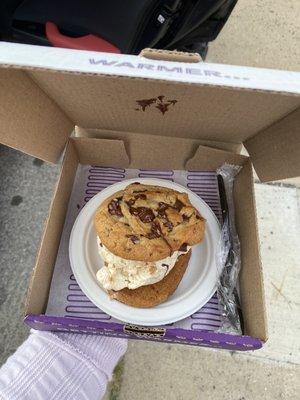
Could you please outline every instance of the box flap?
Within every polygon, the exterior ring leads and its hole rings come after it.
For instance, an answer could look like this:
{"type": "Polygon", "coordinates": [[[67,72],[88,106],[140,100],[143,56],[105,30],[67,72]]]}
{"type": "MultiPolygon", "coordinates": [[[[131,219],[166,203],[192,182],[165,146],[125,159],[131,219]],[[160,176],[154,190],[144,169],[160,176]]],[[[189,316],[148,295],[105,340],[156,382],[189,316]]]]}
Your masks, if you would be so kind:
{"type": "Polygon", "coordinates": [[[76,125],[92,128],[98,128],[143,133],[157,135],[183,137],[240,143],[294,110],[300,105],[300,98],[290,95],[276,94],[272,92],[262,92],[224,88],[207,85],[194,85],[165,82],[154,79],[143,79],[115,76],[93,75],[62,73],[52,73],[48,71],[30,71],[30,75],[39,85],[65,112],[76,125]]]}
{"type": "Polygon", "coordinates": [[[147,48],[146,48],[141,51],[140,56],[144,57],[144,58],[156,60],[175,61],[191,63],[191,62],[196,63],[203,61],[200,55],[201,54],[195,53],[186,52],[171,50],[159,49],[147,48]]]}
{"type": "MultiPolygon", "coordinates": [[[[127,148],[130,149],[130,141],[138,142],[142,142],[143,146],[144,147],[148,145],[152,146],[153,142],[155,143],[159,141],[158,135],[148,135],[139,133],[135,133],[123,131],[114,131],[107,129],[96,129],[86,128],[75,126],[74,133],[76,137],[101,138],[112,139],[121,139],[127,144],[127,148]]],[[[202,145],[239,154],[243,151],[243,145],[239,143],[224,142],[208,140],[200,139],[190,139],[189,141],[196,145],[202,145]]],[[[179,139],[181,147],[185,143],[185,139],[179,139]]],[[[166,141],[164,143],[169,143],[170,139],[166,141]]],[[[169,138],[164,137],[165,140],[169,138]]]]}
{"type": "Polygon", "coordinates": [[[252,165],[248,161],[237,176],[234,183],[235,221],[241,245],[241,252],[242,264],[239,279],[243,314],[244,330],[247,334],[261,339],[266,342],[268,336],[263,275],[262,267],[259,249],[259,239],[257,221],[252,165]]]}
{"type": "MultiPolygon", "coordinates": [[[[300,73],[202,63],[196,63],[150,60],[140,56],[110,54],[35,46],[21,45],[1,42],[0,47],[0,66],[28,69],[27,73],[32,79],[52,101],[48,100],[66,120],[85,127],[159,135],[236,143],[243,143],[300,107],[300,73]]],[[[61,140],[58,147],[62,147],[62,140],[57,133],[55,140],[50,140],[47,133],[49,145],[56,147],[56,140],[61,140]]],[[[44,158],[53,158],[54,154],[44,154],[44,158]]],[[[34,125],[37,130],[41,121],[36,120],[34,125]]],[[[53,120],[51,111],[50,117],[46,115],[45,120],[53,120]]],[[[59,122],[60,131],[64,130],[63,124],[59,122]]],[[[35,120],[37,116],[31,113],[31,117],[35,120]]],[[[35,137],[40,138],[38,132],[35,137]]],[[[278,152],[284,151],[283,147],[278,152]]]]}
{"type": "Polygon", "coordinates": [[[222,164],[227,163],[235,165],[243,165],[248,159],[248,157],[241,155],[217,149],[212,149],[208,147],[198,146],[198,147],[193,157],[187,161],[185,165],[185,169],[190,170],[199,170],[199,161],[201,161],[201,168],[206,169],[208,165],[211,170],[217,170],[222,164]]]}
{"type": "Polygon", "coordinates": [[[79,159],[80,163],[84,164],[99,165],[110,167],[116,167],[127,168],[130,163],[129,158],[126,151],[124,143],[122,140],[99,139],[81,138],[73,138],[70,140],[74,143],[79,159]],[[80,145],[78,145],[78,141],[80,141],[80,145]]]}
{"type": "Polygon", "coordinates": [[[235,144],[231,145],[219,142],[206,141],[184,138],[172,138],[165,136],[152,135],[91,129],[86,129],[79,127],[75,127],[76,138],[72,139],[75,144],[81,163],[87,162],[85,154],[88,154],[89,161],[91,156],[94,164],[107,166],[111,166],[111,156],[105,156],[109,149],[113,152],[115,161],[119,167],[123,167],[153,169],[199,169],[199,164],[203,170],[214,170],[224,163],[225,160],[241,165],[250,158],[235,153],[240,149],[235,144]],[[226,150],[220,150],[223,145],[226,150]]]}
{"type": "Polygon", "coordinates": [[[0,118],[1,122],[0,133],[0,141],[1,143],[15,148],[46,161],[55,162],[58,160],[65,146],[67,139],[71,132],[73,124],[60,108],[31,80],[25,72],[17,70],[0,69],[0,118]]]}
{"type": "Polygon", "coordinates": [[[59,178],[55,190],[45,225],[44,230],[31,279],[29,286],[25,308],[25,314],[31,313],[35,314],[39,314],[45,310],[47,303],[51,279],[63,228],[69,201],[78,164],[78,158],[73,143],[69,142],[66,148],[59,178]]]}
{"type": "Polygon", "coordinates": [[[300,175],[300,109],[298,109],[267,128],[263,130],[253,137],[247,140],[244,144],[250,156],[255,169],[261,181],[269,181],[295,177],[300,175]]]}

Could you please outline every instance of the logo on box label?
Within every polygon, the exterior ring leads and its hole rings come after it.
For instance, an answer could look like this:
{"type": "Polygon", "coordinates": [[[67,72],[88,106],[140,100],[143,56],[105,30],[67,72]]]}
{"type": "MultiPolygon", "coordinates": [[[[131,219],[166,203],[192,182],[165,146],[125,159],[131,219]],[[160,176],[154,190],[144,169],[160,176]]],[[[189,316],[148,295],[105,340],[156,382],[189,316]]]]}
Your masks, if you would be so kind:
{"type": "Polygon", "coordinates": [[[100,59],[90,58],[88,62],[92,65],[96,65],[110,67],[115,67],[119,69],[125,68],[130,69],[135,69],[166,72],[170,74],[192,75],[196,75],[205,77],[209,77],[225,79],[232,80],[250,80],[250,77],[242,76],[232,75],[215,70],[210,69],[204,66],[200,68],[194,67],[187,67],[183,65],[178,65],[174,66],[159,64],[152,64],[148,62],[146,63],[140,62],[136,63],[127,61],[126,62],[122,61],[122,62],[115,60],[100,59]]]}
{"type": "Polygon", "coordinates": [[[124,333],[139,337],[153,337],[151,338],[160,337],[164,337],[166,332],[165,328],[147,327],[138,326],[130,324],[126,324],[123,328],[124,333]]]}
{"type": "Polygon", "coordinates": [[[161,95],[155,98],[146,99],[136,100],[137,106],[138,107],[134,109],[137,111],[141,111],[145,112],[147,108],[154,107],[160,112],[164,115],[167,111],[169,111],[170,106],[175,106],[175,105],[178,101],[174,99],[170,100],[171,99],[166,99],[165,96],[161,95]]]}

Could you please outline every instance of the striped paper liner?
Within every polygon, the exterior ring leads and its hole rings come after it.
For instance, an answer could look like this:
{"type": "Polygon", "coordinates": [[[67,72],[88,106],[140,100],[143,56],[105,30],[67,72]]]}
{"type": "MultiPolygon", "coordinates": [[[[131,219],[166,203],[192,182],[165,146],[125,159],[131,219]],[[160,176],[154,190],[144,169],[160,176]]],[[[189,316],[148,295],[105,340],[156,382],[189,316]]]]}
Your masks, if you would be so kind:
{"type": "MultiPolygon", "coordinates": [[[[139,170],[79,165],[77,171],[60,246],[51,286],[46,314],[61,316],[85,320],[93,320],[114,323],[119,321],[108,315],[92,303],[84,294],[78,285],[72,272],[67,254],[68,240],[71,229],[80,209],[98,192],[115,183],[129,178],[158,178],[173,181],[187,187],[202,198],[211,208],[219,220],[221,220],[221,212],[217,178],[216,173],[212,171],[208,172],[194,171],[175,171],[139,170]],[[56,300],[60,296],[60,301],[56,300]]],[[[186,319],[167,325],[168,329],[177,328],[192,330],[215,330],[219,328],[221,313],[216,293],[212,298],[198,311],[186,319]]]]}

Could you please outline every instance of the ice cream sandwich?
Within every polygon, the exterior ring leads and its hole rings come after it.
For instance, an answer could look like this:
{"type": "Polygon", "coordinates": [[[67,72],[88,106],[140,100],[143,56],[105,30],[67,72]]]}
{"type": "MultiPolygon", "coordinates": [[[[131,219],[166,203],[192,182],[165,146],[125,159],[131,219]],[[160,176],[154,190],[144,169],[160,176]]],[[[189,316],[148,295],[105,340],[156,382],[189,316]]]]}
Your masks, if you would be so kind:
{"type": "Polygon", "coordinates": [[[205,221],[196,209],[191,204],[187,193],[182,193],[169,188],[141,184],[137,182],[128,186],[123,190],[116,193],[104,201],[97,209],[94,218],[94,224],[98,238],[98,250],[105,265],[97,272],[97,278],[102,287],[108,292],[111,297],[126,304],[136,307],[152,307],[165,301],[175,291],[181,280],[187,267],[193,246],[202,241],[205,230],[205,221]]]}

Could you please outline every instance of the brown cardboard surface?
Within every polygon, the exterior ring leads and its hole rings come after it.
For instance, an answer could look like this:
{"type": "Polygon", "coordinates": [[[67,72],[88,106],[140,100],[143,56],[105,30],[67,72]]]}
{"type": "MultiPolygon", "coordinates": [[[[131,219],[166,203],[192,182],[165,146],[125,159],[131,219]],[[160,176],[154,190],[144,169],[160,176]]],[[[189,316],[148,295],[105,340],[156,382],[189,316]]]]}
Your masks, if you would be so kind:
{"type": "Polygon", "coordinates": [[[178,83],[155,80],[116,76],[93,75],[44,71],[30,71],[30,75],[41,87],[61,108],[75,124],[80,126],[159,135],[240,143],[247,139],[297,108],[300,104],[300,98],[294,95],[257,91],[249,89],[239,89],[182,83],[178,83]],[[163,102],[176,101],[168,106],[168,110],[164,114],[156,107],[157,103],[153,102],[143,109],[137,101],[156,99],[160,96],[164,96],[163,102]]]}
{"type": "Polygon", "coordinates": [[[196,53],[191,53],[172,50],[173,51],[167,50],[156,49],[150,48],[145,48],[140,52],[140,56],[144,57],[148,59],[160,60],[173,61],[182,62],[193,63],[197,63],[202,61],[200,54],[196,53]]]}
{"type": "Polygon", "coordinates": [[[243,165],[248,159],[248,157],[218,149],[212,149],[208,147],[202,146],[199,145],[194,155],[191,159],[187,161],[185,165],[185,169],[190,170],[195,170],[199,169],[199,165],[201,162],[201,170],[215,170],[221,165],[225,163],[236,165],[243,165]]]}
{"type": "Polygon", "coordinates": [[[57,185],[50,208],[48,218],[46,222],[44,231],[32,276],[28,292],[25,313],[39,314],[43,312],[47,304],[48,295],[59,244],[69,200],[78,163],[77,155],[73,144],[69,143],[67,147],[61,171],[57,185]]]}
{"type": "Polygon", "coordinates": [[[259,249],[259,239],[258,235],[254,189],[253,174],[251,162],[249,160],[244,166],[236,178],[234,186],[235,215],[236,219],[236,225],[241,245],[241,259],[242,265],[240,273],[240,288],[242,308],[246,334],[259,338],[265,341],[267,340],[267,325],[262,267],[261,263],[259,249]]]}
{"type": "Polygon", "coordinates": [[[225,161],[245,165],[235,181],[236,219],[242,250],[242,267],[240,282],[246,333],[267,340],[262,268],[260,261],[251,162],[237,154],[241,143],[245,143],[259,176],[263,181],[300,175],[299,139],[300,99],[294,95],[207,85],[171,82],[129,77],[97,75],[36,70],[0,69],[0,118],[2,123],[0,129],[0,139],[3,143],[53,163],[58,159],[75,124],[101,129],[76,130],[86,136],[95,136],[99,138],[74,138],[69,143],[36,263],[30,288],[26,313],[42,313],[45,307],[68,202],[78,161],[113,166],[128,166],[134,168],[214,169],[225,161]]]}
{"type": "MultiPolygon", "coordinates": [[[[208,144],[213,143],[210,141],[206,141],[178,138],[172,138],[165,136],[158,136],[142,134],[135,134],[127,132],[121,132],[80,128],[76,127],[75,132],[77,136],[91,137],[103,138],[99,141],[109,137],[108,143],[114,142],[112,138],[123,141],[130,161],[129,167],[134,168],[167,169],[173,168],[178,169],[193,168],[192,157],[196,157],[196,161],[202,158],[202,169],[212,170],[221,164],[217,161],[223,157],[223,160],[227,159],[232,162],[236,161],[239,164],[241,164],[248,158],[226,151],[211,149],[201,144],[208,144]]],[[[88,139],[91,141],[88,145],[92,150],[96,161],[98,156],[98,164],[101,164],[101,142],[91,142],[100,139],[88,139]]],[[[229,144],[217,142],[213,142],[217,147],[224,147],[232,151],[240,149],[240,144],[229,144]]],[[[108,157],[106,164],[111,166],[111,162],[108,157]]],[[[80,141],[79,141],[81,147],[83,143],[89,143],[80,141]]],[[[117,160],[118,156],[113,158],[117,160]]],[[[119,165],[124,167],[125,165],[119,165]]]]}
{"type": "Polygon", "coordinates": [[[73,128],[73,124],[59,107],[28,77],[26,73],[18,70],[14,70],[0,69],[0,118],[1,122],[0,131],[0,142],[47,161],[56,162],[60,157],[69,136],[73,128]]]}
{"type": "MultiPolygon", "coordinates": [[[[192,140],[166,137],[162,136],[158,136],[130,134],[123,136],[121,133],[117,136],[124,141],[125,146],[130,162],[129,167],[132,168],[159,169],[183,169],[186,161],[188,159],[193,155],[198,146],[196,142],[192,140]]],[[[98,139],[86,139],[97,143],[98,139]]]]}
{"type": "Polygon", "coordinates": [[[248,140],[244,144],[248,151],[257,174],[262,181],[268,181],[295,177],[300,176],[300,109],[298,109],[267,128],[248,140]]]}
{"type": "MultiPolygon", "coordinates": [[[[105,129],[101,129],[83,128],[75,125],[75,136],[78,137],[101,138],[107,138],[122,139],[125,143],[132,139],[135,142],[155,142],[160,140],[156,137],[161,135],[149,135],[138,133],[127,132],[121,131],[116,131],[105,129]]],[[[220,142],[208,140],[188,139],[182,139],[181,143],[188,141],[196,145],[200,145],[207,146],[218,149],[224,150],[235,153],[240,153],[243,147],[240,143],[220,142]]],[[[163,137],[166,143],[170,142],[170,137],[163,137]]]]}
{"type": "Polygon", "coordinates": [[[125,168],[129,166],[129,158],[126,151],[123,140],[98,139],[82,138],[72,138],[71,140],[74,144],[79,158],[79,162],[83,164],[88,164],[95,165],[119,167],[125,168]]]}
{"type": "MultiPolygon", "coordinates": [[[[246,161],[242,170],[236,180],[235,190],[236,204],[237,230],[240,236],[242,251],[241,294],[245,321],[246,333],[265,340],[267,336],[262,273],[259,254],[256,220],[252,170],[250,161],[246,161]]],[[[78,161],[77,151],[82,161],[89,162],[90,143],[95,149],[95,155],[99,154],[99,160],[103,160],[100,152],[104,142],[100,139],[78,138],[70,140],[65,156],[56,191],[54,196],[33,275],[27,301],[26,313],[40,314],[44,311],[46,303],[61,234],[68,202],[72,187],[78,161]]],[[[231,156],[231,153],[204,147],[197,154],[203,154],[205,158],[199,157],[193,158],[193,165],[200,170],[204,167],[211,169],[219,159],[221,165],[224,160],[224,152],[231,156]],[[209,154],[212,164],[208,165],[206,154],[209,154]]],[[[178,161],[174,157],[168,168],[175,168],[178,161]]],[[[174,139],[164,138],[171,144],[174,139]]],[[[241,157],[241,161],[245,161],[248,157],[241,157]]],[[[115,155],[111,154],[112,163],[115,155]]],[[[190,147],[186,146],[185,149],[189,151],[190,147]]],[[[153,158],[157,157],[154,152],[153,158]]],[[[185,161],[183,156],[181,162],[185,161]]],[[[94,159],[97,165],[98,160],[94,159]]],[[[152,162],[157,164],[157,160],[152,162]]]]}
{"type": "Polygon", "coordinates": [[[225,162],[234,163],[238,165],[243,165],[248,159],[248,157],[237,154],[200,145],[193,140],[146,135],[148,139],[144,141],[145,135],[133,135],[129,134],[125,140],[92,138],[75,138],[71,139],[74,143],[81,163],[108,166],[153,169],[198,169],[201,164],[201,170],[215,170],[225,162]],[[125,146],[126,146],[128,153],[126,153],[125,146]]]}
{"type": "MultiPolygon", "coordinates": [[[[14,69],[1,69],[0,77],[3,89],[0,94],[2,126],[0,132],[3,143],[48,161],[57,161],[64,147],[67,138],[75,124],[87,127],[100,128],[109,132],[116,131],[132,132],[149,135],[166,136],[176,138],[191,138],[196,140],[222,142],[237,144],[245,141],[258,173],[263,180],[278,179],[299,175],[299,157],[297,157],[298,143],[296,127],[300,113],[295,111],[300,103],[299,96],[259,91],[160,81],[149,79],[68,73],[36,70],[24,72],[14,69]],[[161,103],[167,108],[159,108],[161,103]]],[[[165,158],[165,169],[172,154],[165,155],[160,149],[165,143],[159,138],[153,150],[165,158]]],[[[139,159],[147,162],[153,152],[139,159]]],[[[147,136],[142,140],[147,144],[147,136]]],[[[181,156],[175,152],[177,158],[181,156]]]]}

